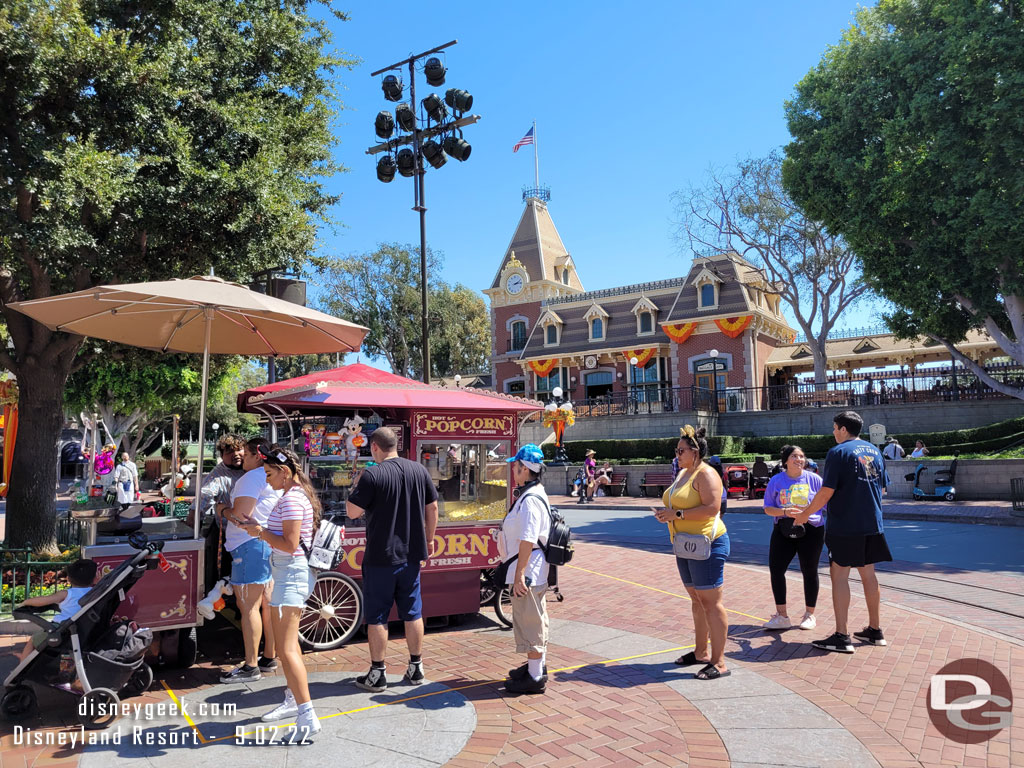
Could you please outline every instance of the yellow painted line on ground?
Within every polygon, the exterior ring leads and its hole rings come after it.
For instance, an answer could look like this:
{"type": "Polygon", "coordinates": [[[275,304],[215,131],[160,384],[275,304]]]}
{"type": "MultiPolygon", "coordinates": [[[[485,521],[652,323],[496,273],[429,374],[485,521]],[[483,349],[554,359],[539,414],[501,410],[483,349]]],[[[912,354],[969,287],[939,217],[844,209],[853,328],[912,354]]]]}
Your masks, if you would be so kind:
{"type": "Polygon", "coordinates": [[[165,682],[161,680],[161,684],[174,702],[188,724],[192,729],[198,738],[201,744],[206,744],[208,741],[182,706],[178,698],[174,692],[165,682]]]}
{"type": "MultiPolygon", "coordinates": [[[[447,687],[443,689],[413,696],[408,696],[328,715],[319,716],[318,720],[322,721],[336,717],[354,714],[434,696],[450,692],[456,692],[500,683],[500,680],[485,680],[454,687],[447,687]]],[[[578,664],[556,669],[550,673],[566,672],[590,666],[605,665],[674,652],[693,649],[695,644],[689,644],[625,657],[578,664]]],[[[295,723],[282,723],[257,727],[257,730],[209,739],[205,739],[189,718],[189,723],[197,733],[203,745],[259,735],[259,728],[265,729],[270,728],[286,729],[295,723]]],[[[164,686],[173,697],[173,693],[165,684],[164,686]]]]}
{"type": "MultiPolygon", "coordinates": [[[[637,587],[684,599],[693,602],[689,595],[676,593],[614,576],[576,566],[569,565],[564,567],[570,568],[594,575],[628,584],[637,587]]],[[[762,622],[768,621],[766,619],[731,609],[726,608],[727,612],[732,613],[762,622]]]]}

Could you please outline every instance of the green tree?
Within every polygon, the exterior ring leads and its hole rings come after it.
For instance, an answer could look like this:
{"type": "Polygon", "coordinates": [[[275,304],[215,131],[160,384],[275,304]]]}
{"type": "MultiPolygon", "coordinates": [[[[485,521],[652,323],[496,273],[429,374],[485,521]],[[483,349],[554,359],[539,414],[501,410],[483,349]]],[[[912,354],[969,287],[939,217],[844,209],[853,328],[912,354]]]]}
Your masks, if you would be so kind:
{"type": "Polygon", "coordinates": [[[314,252],[317,221],[325,220],[336,198],[325,193],[322,179],[340,169],[332,162],[332,122],[337,103],[335,70],[352,63],[330,52],[327,25],[311,17],[307,0],[221,2],[217,0],[141,3],[118,0],[8,0],[0,6],[0,65],[3,108],[0,117],[0,308],[14,344],[14,352],[0,352],[0,364],[15,373],[20,386],[20,428],[13,461],[6,527],[7,543],[53,546],[55,464],[53,456],[60,428],[64,383],[76,362],[82,337],[53,332],[6,307],[11,301],[43,297],[104,283],[191,276],[215,269],[220,276],[244,282],[257,271],[277,265],[299,270],[314,252]]]}
{"type": "MultiPolygon", "coordinates": [[[[420,369],[421,330],[420,261],[418,248],[391,243],[380,245],[371,253],[330,260],[320,272],[320,282],[323,290],[319,308],[328,313],[357,323],[370,329],[363,342],[362,350],[371,355],[384,357],[396,374],[415,377],[420,369]]],[[[443,258],[427,248],[428,275],[437,274],[443,258]]]]}
{"type": "Polygon", "coordinates": [[[681,238],[686,238],[690,245],[735,250],[762,268],[763,274],[760,283],[749,283],[751,288],[776,295],[789,305],[813,355],[815,382],[825,383],[827,374],[826,342],[829,334],[844,313],[864,297],[869,288],[860,278],[855,255],[842,239],[828,232],[821,223],[811,220],[792,200],[781,185],[781,154],[773,153],[767,157],[741,161],[735,172],[728,174],[712,173],[705,187],[695,187],[675,195],[681,238]]]}
{"type": "MultiPolygon", "coordinates": [[[[254,362],[229,357],[216,378],[212,380],[208,391],[206,425],[208,437],[212,437],[212,424],[218,423],[218,434],[235,433],[244,436],[258,433],[258,418],[251,414],[240,414],[237,409],[237,397],[242,391],[266,384],[266,373],[263,367],[254,362]]],[[[181,415],[179,434],[198,434],[200,392],[196,389],[178,403],[175,411],[181,415]]]]}
{"type": "Polygon", "coordinates": [[[452,287],[443,283],[431,291],[430,304],[432,308],[429,335],[432,376],[440,377],[461,374],[479,373],[489,369],[489,357],[491,349],[491,321],[484,301],[475,291],[459,283],[452,287]]]}
{"type": "Polygon", "coordinates": [[[277,358],[275,368],[276,380],[290,379],[306,375],[314,371],[334,368],[344,364],[345,354],[312,354],[283,357],[277,358]]]}
{"type": "Polygon", "coordinates": [[[894,306],[886,321],[901,336],[923,335],[937,341],[995,391],[1024,398],[1024,390],[994,379],[954,347],[972,329],[985,329],[1009,357],[1024,363],[1024,172],[1024,24],[1021,3],[1004,0],[881,0],[876,7],[859,10],[852,26],[800,82],[785,111],[793,141],[787,146],[782,181],[800,206],[846,240],[859,256],[867,281],[894,306]]]}

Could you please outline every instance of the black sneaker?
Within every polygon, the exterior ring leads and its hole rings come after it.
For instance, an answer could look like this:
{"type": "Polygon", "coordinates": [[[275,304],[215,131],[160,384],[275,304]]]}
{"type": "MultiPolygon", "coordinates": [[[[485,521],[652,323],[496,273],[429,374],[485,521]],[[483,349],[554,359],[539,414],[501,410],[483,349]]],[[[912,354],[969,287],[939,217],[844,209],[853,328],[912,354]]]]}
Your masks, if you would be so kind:
{"type": "Polygon", "coordinates": [[[530,694],[543,694],[546,690],[547,674],[543,675],[538,681],[527,674],[520,678],[510,678],[504,682],[504,686],[507,691],[511,693],[530,694]]]}
{"type": "Polygon", "coordinates": [[[273,671],[277,669],[279,665],[278,659],[276,657],[270,658],[261,656],[258,661],[258,667],[261,672],[273,671]]]}
{"type": "MultiPolygon", "coordinates": [[[[519,679],[528,676],[528,663],[524,663],[522,666],[509,670],[508,675],[508,679],[519,679]]],[[[548,673],[548,668],[544,663],[542,674],[546,676],[548,673]]]]}
{"type": "Polygon", "coordinates": [[[424,677],[422,661],[418,662],[409,662],[407,669],[403,678],[403,681],[411,685],[422,685],[424,682],[424,677]]]}
{"type": "Polygon", "coordinates": [[[849,636],[835,632],[830,636],[822,640],[813,641],[811,644],[816,648],[827,651],[852,654],[854,649],[849,636]]]}
{"type": "Polygon", "coordinates": [[[388,685],[386,675],[386,670],[382,668],[371,667],[367,674],[356,678],[355,683],[358,688],[372,692],[382,692],[386,690],[388,685]]]}
{"type": "Polygon", "coordinates": [[[853,637],[864,642],[877,646],[886,646],[887,643],[881,630],[867,626],[861,631],[853,633],[853,637]]]}
{"type": "Polygon", "coordinates": [[[246,666],[242,665],[221,676],[220,683],[240,683],[259,681],[262,677],[259,667],[246,668],[246,666]]]}

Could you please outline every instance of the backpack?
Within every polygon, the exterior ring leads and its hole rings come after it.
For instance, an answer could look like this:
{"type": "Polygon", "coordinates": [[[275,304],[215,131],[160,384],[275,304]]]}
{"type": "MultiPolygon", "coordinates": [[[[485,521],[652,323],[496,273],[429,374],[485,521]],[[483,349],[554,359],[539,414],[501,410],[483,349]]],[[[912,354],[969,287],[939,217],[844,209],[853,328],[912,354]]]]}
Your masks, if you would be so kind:
{"type": "Polygon", "coordinates": [[[545,558],[549,565],[560,566],[570,562],[574,554],[574,549],[571,540],[571,529],[559,512],[548,504],[548,509],[550,520],[550,527],[548,535],[547,544],[543,549],[545,558]]]}
{"type": "MultiPolygon", "coordinates": [[[[342,541],[345,535],[345,527],[337,524],[326,518],[322,518],[307,554],[308,561],[311,568],[322,570],[330,570],[338,563],[342,554],[342,541]]],[[[306,549],[304,544],[302,549],[306,549]]]]}

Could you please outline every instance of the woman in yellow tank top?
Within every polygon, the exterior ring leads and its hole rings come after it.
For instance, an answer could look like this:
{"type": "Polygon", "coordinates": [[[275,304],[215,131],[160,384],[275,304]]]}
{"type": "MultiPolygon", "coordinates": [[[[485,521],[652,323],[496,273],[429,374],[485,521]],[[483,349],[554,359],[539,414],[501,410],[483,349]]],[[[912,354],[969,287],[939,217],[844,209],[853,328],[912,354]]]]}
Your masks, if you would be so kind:
{"type": "Polygon", "coordinates": [[[704,665],[695,675],[696,679],[708,680],[730,675],[723,660],[728,623],[722,599],[724,576],[724,565],[730,550],[729,536],[719,514],[723,487],[721,475],[704,461],[708,451],[705,428],[682,427],[676,450],[680,471],[672,485],[663,494],[663,507],[654,509],[656,518],[668,525],[671,538],[677,533],[705,535],[712,541],[710,558],[702,561],[676,557],[679,574],[690,597],[695,629],[695,648],[674,661],[679,666],[704,665]]]}

